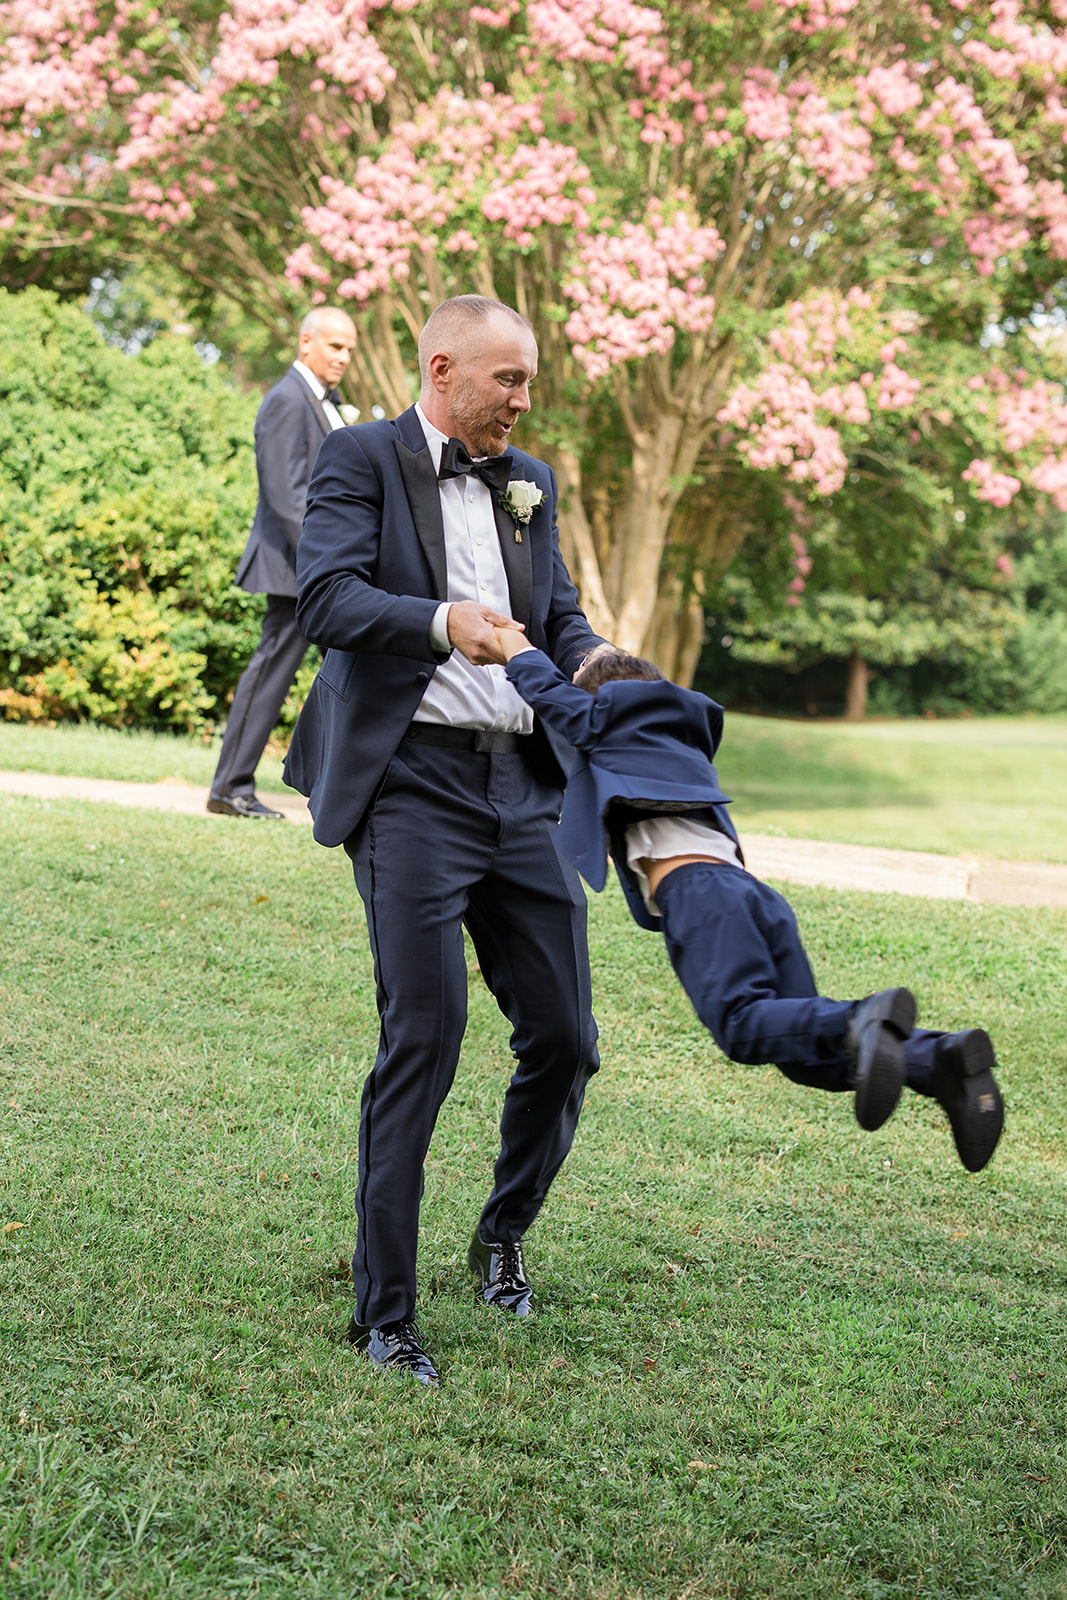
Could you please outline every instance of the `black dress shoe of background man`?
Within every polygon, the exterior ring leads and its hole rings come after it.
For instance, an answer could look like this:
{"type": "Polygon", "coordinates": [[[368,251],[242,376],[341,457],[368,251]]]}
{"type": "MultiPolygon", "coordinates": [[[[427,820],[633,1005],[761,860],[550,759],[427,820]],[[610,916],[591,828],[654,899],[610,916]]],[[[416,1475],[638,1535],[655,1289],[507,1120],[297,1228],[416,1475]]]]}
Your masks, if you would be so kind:
{"type": "Polygon", "coordinates": [[[284,815],[281,811],[270,809],[261,802],[255,794],[225,795],[212,793],[209,798],[206,809],[211,813],[230,815],[243,818],[274,819],[282,819],[284,815]]]}
{"type": "Polygon", "coordinates": [[[469,1269],[480,1277],[482,1295],[485,1303],[501,1311],[520,1317],[528,1316],[533,1310],[533,1290],[526,1277],[519,1243],[484,1241],[476,1230],[468,1252],[469,1269]]]}
{"type": "Polygon", "coordinates": [[[849,1023],[848,1046],[854,1062],[855,1114],[860,1125],[869,1132],[881,1127],[894,1111],[905,1081],[903,1043],[910,1035],[915,1025],[916,1003],[910,991],[903,987],[877,993],[857,1003],[849,1023]]]}
{"type": "Polygon", "coordinates": [[[414,1320],[408,1319],[379,1327],[367,1327],[358,1323],[353,1313],[347,1333],[348,1341],[357,1348],[365,1350],[371,1362],[381,1369],[406,1373],[425,1386],[435,1388],[440,1386],[440,1376],[421,1341],[421,1335],[414,1320]]]}
{"type": "Polygon", "coordinates": [[[996,1061],[991,1039],[983,1029],[973,1029],[949,1035],[939,1041],[931,1083],[934,1094],[949,1118],[960,1159],[968,1170],[974,1172],[984,1167],[993,1154],[1003,1129],[1004,1115],[1003,1101],[993,1074],[996,1061]]]}

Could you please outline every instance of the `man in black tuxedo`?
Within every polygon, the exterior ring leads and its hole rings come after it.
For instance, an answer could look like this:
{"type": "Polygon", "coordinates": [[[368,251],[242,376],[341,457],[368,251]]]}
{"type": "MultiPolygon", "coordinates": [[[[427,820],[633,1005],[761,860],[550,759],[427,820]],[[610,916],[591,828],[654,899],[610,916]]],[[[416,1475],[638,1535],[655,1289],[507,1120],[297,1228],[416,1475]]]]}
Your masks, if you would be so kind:
{"type": "Polygon", "coordinates": [[[467,1258],[488,1305],[521,1316],[531,1307],[520,1245],[572,1143],[588,1079],[598,1068],[586,941],[586,905],[577,875],[556,851],[555,832],[569,747],[540,725],[507,680],[494,627],[509,616],[567,673],[597,644],[558,552],[555,476],[545,464],[508,446],[513,426],[528,409],[538,350],[529,323],[503,304],[465,295],[436,308],[420,337],[421,401],[398,418],[334,434],[323,444],[312,479],[298,558],[298,620],[304,635],[326,649],[324,662],[298,720],[287,763],[286,780],[308,796],[320,843],[346,846],[365,907],[374,959],[381,1030],[378,1054],[362,1093],[354,1280],[357,1299],[349,1335],[377,1363],[434,1385],[439,1377],[415,1323],[417,1237],[423,1166],[438,1112],[454,1077],[466,1020],[467,975],[462,926],[472,935],[482,975],[509,1021],[516,1068],[505,1097],[493,1189],[478,1222],[467,1258]]]}
{"type": "Polygon", "coordinates": [[[337,309],[319,308],[308,314],[300,327],[298,360],[264,398],[255,421],[255,444],[259,497],[250,536],[235,577],[236,584],[251,593],[268,595],[259,644],[237,684],[207,808],[211,812],[247,818],[278,819],[282,813],[264,806],[254,792],[254,773],[308,647],[296,621],[296,555],[310,476],[323,437],[346,425],[337,386],[347,367],[357,334],[349,315],[337,309]]]}

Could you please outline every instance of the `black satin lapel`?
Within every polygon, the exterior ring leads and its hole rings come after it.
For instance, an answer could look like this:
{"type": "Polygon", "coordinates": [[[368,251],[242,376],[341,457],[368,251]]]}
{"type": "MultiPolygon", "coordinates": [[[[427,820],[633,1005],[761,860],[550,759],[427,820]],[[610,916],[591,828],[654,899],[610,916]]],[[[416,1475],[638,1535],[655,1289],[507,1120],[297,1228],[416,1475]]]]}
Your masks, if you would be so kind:
{"type": "Polygon", "coordinates": [[[435,599],[447,600],[447,569],[443,523],[438,482],[429,448],[411,451],[399,440],[393,440],[416,530],[430,569],[435,599]]]}
{"type": "Polygon", "coordinates": [[[515,620],[529,625],[532,603],[532,571],[531,544],[528,524],[518,526],[519,541],[516,540],[516,524],[510,514],[503,509],[494,496],[494,511],[503,562],[508,582],[511,612],[515,620]]]}

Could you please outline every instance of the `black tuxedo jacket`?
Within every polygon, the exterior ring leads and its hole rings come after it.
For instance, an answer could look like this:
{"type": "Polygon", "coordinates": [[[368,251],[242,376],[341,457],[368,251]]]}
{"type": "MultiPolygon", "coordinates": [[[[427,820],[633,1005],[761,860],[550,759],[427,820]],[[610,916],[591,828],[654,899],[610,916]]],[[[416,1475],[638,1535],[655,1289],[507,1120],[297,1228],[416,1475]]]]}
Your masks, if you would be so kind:
{"type": "Polygon", "coordinates": [[[293,368],[264,396],[255,421],[255,448],[259,495],[251,532],[234,581],[246,591],[296,597],[296,552],[301,530],[309,481],[320,445],[331,429],[324,410],[301,374],[293,368]]]}
{"type": "MultiPolygon", "coordinates": [[[[317,839],[328,846],[342,843],[356,831],[436,668],[448,656],[434,652],[429,629],[439,603],[446,599],[447,572],[439,486],[421,424],[413,407],[396,419],[331,432],[320,450],[310,487],[297,564],[297,621],[303,635],[326,650],[325,657],[297,723],[286,764],[285,781],[309,797],[317,839]]],[[[525,623],[529,638],[569,673],[598,641],[585,618],[558,549],[555,474],[544,464],[516,449],[510,477],[536,482],[545,497],[516,542],[514,521],[497,506],[496,518],[514,618],[525,623]]],[[[547,780],[560,785],[574,755],[562,739],[536,725],[533,752],[547,780]]]]}
{"type": "Polygon", "coordinates": [[[738,842],[713,762],[722,734],[723,708],[703,695],[666,681],[649,682],[626,680],[604,684],[594,696],[572,684],[543,654],[533,651],[520,653],[508,665],[507,674],[536,713],[578,752],[564,799],[558,846],[596,892],[605,886],[609,848],[634,920],[647,929],[658,930],[662,923],[646,909],[635,877],[626,864],[625,827],[649,815],[683,813],[711,824],[738,842]]]}

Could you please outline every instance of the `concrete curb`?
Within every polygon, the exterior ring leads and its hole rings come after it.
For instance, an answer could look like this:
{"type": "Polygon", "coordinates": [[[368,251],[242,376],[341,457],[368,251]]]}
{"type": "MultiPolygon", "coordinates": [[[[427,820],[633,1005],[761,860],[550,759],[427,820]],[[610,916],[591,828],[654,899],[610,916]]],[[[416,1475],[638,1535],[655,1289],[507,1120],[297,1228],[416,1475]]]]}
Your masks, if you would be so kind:
{"type": "MultiPolygon", "coordinates": [[[[812,886],[1016,906],[1067,906],[1067,865],[966,856],[959,857],[762,835],[743,835],[742,842],[748,867],[759,877],[812,886]]],[[[22,772],[0,772],[0,791],[41,800],[64,799],[103,801],[122,806],[206,817],[207,789],[175,782],[150,784],[22,772]]],[[[265,796],[265,801],[298,825],[312,822],[304,798],[293,793],[265,796]]],[[[244,825],[236,819],[210,816],[211,823],[223,826],[244,825]]]]}

